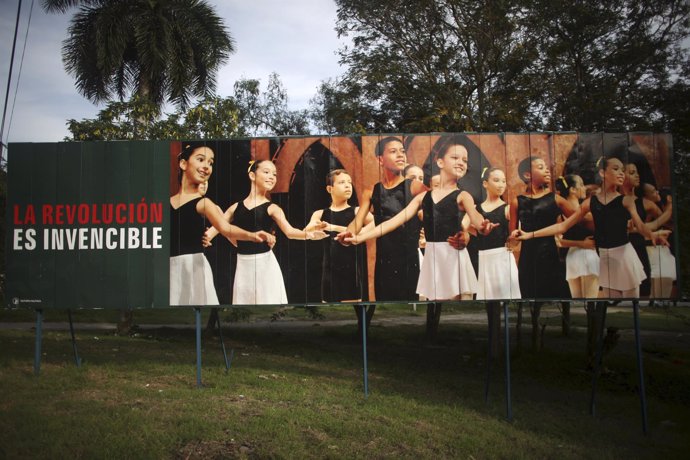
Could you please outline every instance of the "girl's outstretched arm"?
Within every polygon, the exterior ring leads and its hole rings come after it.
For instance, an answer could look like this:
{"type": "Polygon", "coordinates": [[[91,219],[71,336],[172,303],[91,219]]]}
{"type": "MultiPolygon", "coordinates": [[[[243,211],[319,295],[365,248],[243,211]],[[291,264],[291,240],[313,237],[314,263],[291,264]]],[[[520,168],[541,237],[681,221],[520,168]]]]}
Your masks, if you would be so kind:
{"type": "Polygon", "coordinates": [[[651,240],[654,245],[659,244],[668,246],[667,236],[671,234],[670,230],[664,230],[652,231],[642,220],[637,212],[634,198],[630,196],[625,196],[623,200],[623,204],[630,214],[633,223],[638,232],[644,236],[647,239],[651,240]]]}
{"type": "Polygon", "coordinates": [[[323,214],[323,210],[314,211],[309,222],[302,231],[308,232],[312,232],[317,230],[334,231],[329,229],[328,230],[329,223],[322,221],[323,214]]]}
{"type": "Polygon", "coordinates": [[[360,232],[365,224],[366,218],[370,211],[371,207],[371,200],[373,191],[370,189],[364,191],[362,198],[361,204],[356,213],[355,219],[348,225],[346,231],[340,233],[346,233],[350,232],[348,236],[354,235],[360,232]]]}
{"type": "Polygon", "coordinates": [[[268,215],[271,216],[281,230],[289,239],[306,240],[316,240],[326,238],[327,234],[323,230],[319,229],[311,231],[302,230],[295,228],[290,224],[281,208],[275,204],[271,204],[268,209],[268,215]]]}
{"type": "Polygon", "coordinates": [[[646,223],[645,225],[652,231],[657,230],[668,222],[672,217],[672,204],[671,197],[669,194],[667,203],[662,213],[656,204],[652,203],[657,211],[657,215],[656,219],[646,223]]]}
{"type": "Polygon", "coordinates": [[[250,232],[229,223],[216,205],[209,198],[202,198],[197,205],[197,211],[206,217],[216,230],[229,239],[234,239],[257,242],[266,242],[272,246],[275,242],[275,237],[269,233],[264,231],[250,232]]]}
{"type": "Polygon", "coordinates": [[[417,215],[417,212],[421,206],[422,200],[426,193],[426,192],[415,196],[406,207],[393,217],[383,222],[370,230],[362,232],[354,236],[349,236],[344,238],[345,243],[359,244],[367,240],[380,237],[396,229],[417,215]]]}
{"type": "MultiPolygon", "coordinates": [[[[220,233],[213,225],[204,232],[202,240],[204,247],[208,247],[212,246],[212,240],[220,233]]],[[[237,203],[235,203],[228,208],[223,215],[223,219],[227,222],[231,222],[237,203]]],[[[227,238],[233,243],[236,247],[236,240],[233,238],[227,238]]]]}
{"type": "Polygon", "coordinates": [[[570,215],[566,220],[531,232],[526,232],[520,229],[515,229],[511,234],[511,238],[522,240],[551,236],[564,233],[584,217],[590,210],[590,200],[588,197],[582,204],[579,210],[570,215]]]}
{"type": "Polygon", "coordinates": [[[458,196],[458,205],[460,208],[465,210],[466,214],[469,218],[472,225],[480,234],[487,234],[494,228],[500,224],[493,223],[486,219],[476,210],[476,206],[473,198],[467,191],[462,191],[458,196]]]}

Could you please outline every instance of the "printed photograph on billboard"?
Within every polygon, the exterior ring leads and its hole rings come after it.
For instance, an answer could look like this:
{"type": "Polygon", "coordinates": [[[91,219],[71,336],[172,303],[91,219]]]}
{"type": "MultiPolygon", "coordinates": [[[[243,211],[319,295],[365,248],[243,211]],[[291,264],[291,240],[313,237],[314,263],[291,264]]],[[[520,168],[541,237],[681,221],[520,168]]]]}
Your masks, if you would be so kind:
{"type": "Polygon", "coordinates": [[[9,148],[7,299],[12,305],[32,307],[132,307],[313,304],[344,302],[417,302],[422,301],[672,298],[677,295],[671,188],[672,141],[670,134],[642,133],[447,133],[268,138],[207,141],[15,144],[9,148]]]}

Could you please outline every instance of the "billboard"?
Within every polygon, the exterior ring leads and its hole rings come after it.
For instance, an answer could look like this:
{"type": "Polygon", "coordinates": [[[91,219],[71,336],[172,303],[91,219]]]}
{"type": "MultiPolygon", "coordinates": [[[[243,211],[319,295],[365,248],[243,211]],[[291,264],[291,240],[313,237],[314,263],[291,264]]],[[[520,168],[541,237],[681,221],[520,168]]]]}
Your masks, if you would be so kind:
{"type": "Polygon", "coordinates": [[[185,305],[317,304],[323,302],[413,302],[421,300],[536,300],[582,298],[674,298],[676,269],[672,246],[673,212],[671,201],[672,138],[668,133],[502,133],[480,134],[445,133],[267,138],[209,141],[133,141],[10,145],[8,157],[7,253],[7,298],[9,305],[36,308],[140,308],[185,305]]]}

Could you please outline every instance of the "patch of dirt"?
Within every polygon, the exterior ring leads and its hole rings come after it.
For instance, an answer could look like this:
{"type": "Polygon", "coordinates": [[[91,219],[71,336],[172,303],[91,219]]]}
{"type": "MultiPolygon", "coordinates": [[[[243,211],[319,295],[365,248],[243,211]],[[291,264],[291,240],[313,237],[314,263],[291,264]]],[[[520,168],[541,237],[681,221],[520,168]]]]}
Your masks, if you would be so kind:
{"type": "Polygon", "coordinates": [[[174,458],[178,460],[197,460],[239,458],[244,458],[250,455],[253,451],[253,447],[247,443],[239,443],[232,439],[228,441],[218,441],[214,440],[202,441],[193,441],[182,447],[175,453],[174,458]]]}

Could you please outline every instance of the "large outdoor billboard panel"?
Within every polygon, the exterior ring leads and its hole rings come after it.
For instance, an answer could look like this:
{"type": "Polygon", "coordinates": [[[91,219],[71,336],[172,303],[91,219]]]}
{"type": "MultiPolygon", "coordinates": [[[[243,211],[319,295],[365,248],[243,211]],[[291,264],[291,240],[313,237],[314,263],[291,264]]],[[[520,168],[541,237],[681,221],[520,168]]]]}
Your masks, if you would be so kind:
{"type": "Polygon", "coordinates": [[[671,191],[672,137],[666,133],[445,133],[261,138],[211,141],[96,142],[10,145],[8,159],[7,244],[7,300],[9,305],[33,308],[144,308],[148,307],[359,302],[417,302],[421,300],[545,300],[613,298],[673,298],[677,291],[671,191]]]}

